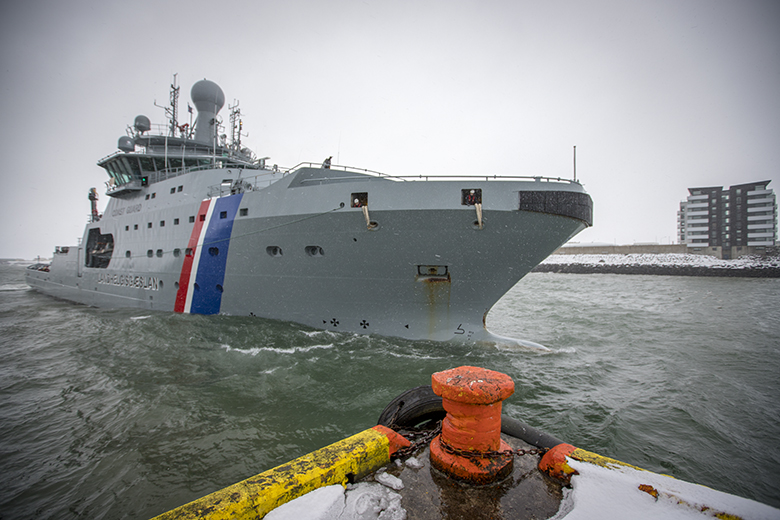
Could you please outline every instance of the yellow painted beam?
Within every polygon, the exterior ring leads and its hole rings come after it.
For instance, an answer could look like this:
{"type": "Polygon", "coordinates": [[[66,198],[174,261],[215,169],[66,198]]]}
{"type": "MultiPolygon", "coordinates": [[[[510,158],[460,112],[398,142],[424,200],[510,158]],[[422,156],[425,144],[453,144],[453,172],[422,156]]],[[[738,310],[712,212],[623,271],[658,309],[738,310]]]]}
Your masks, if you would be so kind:
{"type": "Polygon", "coordinates": [[[232,519],[260,519],[276,507],[325,485],[344,484],[351,480],[357,480],[387,464],[391,455],[399,445],[409,445],[408,441],[387,428],[377,426],[342,440],[213,493],[158,516],[152,520],[191,519],[208,519],[213,520],[232,519]]]}

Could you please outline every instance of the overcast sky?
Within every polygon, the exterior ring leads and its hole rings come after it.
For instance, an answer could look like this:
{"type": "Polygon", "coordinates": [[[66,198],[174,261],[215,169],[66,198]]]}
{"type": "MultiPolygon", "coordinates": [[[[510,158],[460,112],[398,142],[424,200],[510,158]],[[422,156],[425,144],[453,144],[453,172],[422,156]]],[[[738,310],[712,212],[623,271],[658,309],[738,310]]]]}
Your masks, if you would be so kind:
{"type": "Polygon", "coordinates": [[[50,257],[55,245],[74,245],[83,232],[89,210],[88,189],[97,186],[104,208],[106,174],[95,162],[116,150],[117,140],[138,113],[164,123],[164,112],[152,103],[167,104],[172,74],[178,73],[183,115],[193,82],[205,77],[221,85],[228,103],[240,100],[248,147],[283,167],[334,156],[334,162],[398,175],[439,174],[493,174],[572,177],[572,147],[577,145],[577,176],[594,199],[594,225],[574,239],[581,242],[675,242],[677,210],[689,187],[730,185],[766,179],[780,193],[780,4],[777,0],[550,1],[315,0],[146,2],[25,0],[0,6],[0,65],[4,122],[0,128],[2,189],[0,257],[50,257]]]}

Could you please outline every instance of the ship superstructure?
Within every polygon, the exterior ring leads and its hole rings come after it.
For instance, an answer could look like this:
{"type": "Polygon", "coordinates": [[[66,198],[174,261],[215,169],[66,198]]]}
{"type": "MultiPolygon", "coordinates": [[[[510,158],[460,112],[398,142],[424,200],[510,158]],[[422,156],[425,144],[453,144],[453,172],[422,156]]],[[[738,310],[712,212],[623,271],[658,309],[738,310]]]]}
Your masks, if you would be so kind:
{"type": "Polygon", "coordinates": [[[292,168],[277,168],[241,145],[242,125],[238,104],[230,107],[231,138],[219,132],[219,113],[226,99],[220,87],[207,79],[195,83],[190,93],[197,112],[196,121],[180,125],[177,112],[178,86],[173,82],[167,125],[154,129],[147,116],[137,116],[127,135],[119,138],[118,151],[97,162],[109,175],[106,192],[110,199],[102,216],[94,209],[79,246],[57,247],[50,267],[28,270],[27,282],[40,292],[89,305],[105,307],[129,307],[188,313],[254,316],[291,321],[317,328],[433,340],[487,341],[496,339],[485,329],[484,318],[494,303],[535,266],[567,240],[592,223],[592,201],[578,182],[559,178],[482,176],[409,178],[336,165],[304,163],[292,168]]]}

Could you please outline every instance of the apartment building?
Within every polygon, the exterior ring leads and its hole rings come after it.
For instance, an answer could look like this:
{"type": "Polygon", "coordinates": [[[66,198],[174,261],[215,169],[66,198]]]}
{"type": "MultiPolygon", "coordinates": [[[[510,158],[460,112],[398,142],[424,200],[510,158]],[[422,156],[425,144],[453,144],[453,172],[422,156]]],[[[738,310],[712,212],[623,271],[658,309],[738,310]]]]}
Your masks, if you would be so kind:
{"type": "Polygon", "coordinates": [[[678,242],[687,245],[690,252],[709,254],[723,258],[734,258],[747,254],[761,253],[775,245],[777,241],[777,206],[775,194],[768,186],[771,181],[763,181],[732,186],[728,188],[716,187],[689,188],[689,195],[686,200],[681,201],[678,213],[678,242]]]}

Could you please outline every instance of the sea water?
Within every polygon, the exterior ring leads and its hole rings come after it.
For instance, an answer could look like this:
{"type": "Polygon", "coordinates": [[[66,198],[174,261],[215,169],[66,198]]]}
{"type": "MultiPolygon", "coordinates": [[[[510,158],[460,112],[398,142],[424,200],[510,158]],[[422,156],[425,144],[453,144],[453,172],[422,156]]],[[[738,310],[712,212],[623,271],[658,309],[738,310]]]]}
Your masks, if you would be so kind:
{"type": "Polygon", "coordinates": [[[387,403],[404,390],[430,382],[431,373],[462,365],[481,366],[509,374],[515,380],[516,392],[505,402],[504,412],[579,447],[652,470],[780,507],[780,280],[599,275],[529,274],[492,309],[486,323],[493,333],[543,344],[547,349],[428,342],[318,331],[294,324],[249,317],[180,315],[175,313],[95,309],[50,298],[26,288],[23,267],[0,265],[0,516],[4,518],[148,518],[372,426],[387,403]]]}

